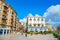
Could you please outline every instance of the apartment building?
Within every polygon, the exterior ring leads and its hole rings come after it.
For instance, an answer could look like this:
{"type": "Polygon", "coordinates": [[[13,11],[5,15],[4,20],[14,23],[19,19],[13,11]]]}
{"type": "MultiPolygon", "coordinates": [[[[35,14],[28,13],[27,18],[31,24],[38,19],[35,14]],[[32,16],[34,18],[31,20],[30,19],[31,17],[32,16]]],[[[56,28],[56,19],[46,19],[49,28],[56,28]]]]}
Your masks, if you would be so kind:
{"type": "Polygon", "coordinates": [[[17,30],[19,21],[18,20],[17,14],[15,10],[8,4],[3,0],[0,0],[0,28],[11,30],[17,30]]]}
{"type": "Polygon", "coordinates": [[[38,30],[36,31],[46,30],[44,29],[45,27],[45,18],[41,16],[35,15],[37,16],[28,16],[27,19],[27,24],[28,30],[30,27],[30,30],[35,30],[33,31],[38,30]]]}
{"type": "Polygon", "coordinates": [[[24,32],[24,26],[25,28],[24,23],[25,22],[20,22],[19,26],[20,24],[19,30],[22,32],[24,32]]]}

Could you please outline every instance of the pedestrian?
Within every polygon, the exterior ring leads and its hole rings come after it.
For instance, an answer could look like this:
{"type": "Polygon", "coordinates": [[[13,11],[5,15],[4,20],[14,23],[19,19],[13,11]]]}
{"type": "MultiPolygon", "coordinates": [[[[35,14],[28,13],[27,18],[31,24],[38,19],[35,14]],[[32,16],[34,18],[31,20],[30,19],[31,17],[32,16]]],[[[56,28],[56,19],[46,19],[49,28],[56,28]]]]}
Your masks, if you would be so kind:
{"type": "Polygon", "coordinates": [[[28,27],[26,27],[25,31],[25,35],[27,38],[27,31],[28,27]]]}

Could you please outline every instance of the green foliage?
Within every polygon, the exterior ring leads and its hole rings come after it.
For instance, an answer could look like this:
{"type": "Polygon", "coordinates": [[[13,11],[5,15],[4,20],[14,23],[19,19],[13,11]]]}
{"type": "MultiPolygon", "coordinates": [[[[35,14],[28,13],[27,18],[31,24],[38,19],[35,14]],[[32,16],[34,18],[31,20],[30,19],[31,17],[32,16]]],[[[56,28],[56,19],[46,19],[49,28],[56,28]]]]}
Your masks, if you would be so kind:
{"type": "Polygon", "coordinates": [[[53,32],[53,34],[56,38],[60,38],[60,33],[57,32],[53,32]]]}

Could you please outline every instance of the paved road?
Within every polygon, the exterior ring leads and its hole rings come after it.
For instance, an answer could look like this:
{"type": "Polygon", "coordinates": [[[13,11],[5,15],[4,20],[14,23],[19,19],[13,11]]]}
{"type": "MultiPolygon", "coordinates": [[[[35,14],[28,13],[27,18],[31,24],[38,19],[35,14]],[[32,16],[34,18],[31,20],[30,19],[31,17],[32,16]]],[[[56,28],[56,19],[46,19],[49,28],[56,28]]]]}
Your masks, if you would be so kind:
{"type": "Polygon", "coordinates": [[[54,38],[54,36],[52,34],[42,35],[43,34],[35,35],[30,36],[32,35],[28,35],[26,38],[24,35],[18,34],[9,34],[11,35],[7,35],[3,36],[5,35],[0,36],[0,40],[57,40],[57,38],[54,38]]]}
{"type": "Polygon", "coordinates": [[[2,35],[0,39],[5,40],[27,40],[27,39],[24,35],[18,34],[12,34],[8,35],[2,35]]]}
{"type": "Polygon", "coordinates": [[[41,35],[43,34],[40,34],[36,35],[31,35],[33,36],[29,35],[28,38],[28,39],[33,40],[59,40],[57,38],[53,38],[55,37],[51,34],[41,35]]]}

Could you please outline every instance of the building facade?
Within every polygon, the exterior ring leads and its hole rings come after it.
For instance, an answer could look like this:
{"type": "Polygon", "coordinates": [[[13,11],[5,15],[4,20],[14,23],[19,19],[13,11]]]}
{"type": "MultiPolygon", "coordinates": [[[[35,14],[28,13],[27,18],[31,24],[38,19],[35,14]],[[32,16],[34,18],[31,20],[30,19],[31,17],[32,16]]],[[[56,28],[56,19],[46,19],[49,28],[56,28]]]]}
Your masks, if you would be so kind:
{"type": "Polygon", "coordinates": [[[24,22],[20,22],[19,26],[20,24],[19,28],[21,32],[24,32],[24,22]]]}
{"type": "Polygon", "coordinates": [[[52,25],[48,23],[47,22],[46,27],[50,30],[48,31],[53,31],[52,25]]]}
{"type": "Polygon", "coordinates": [[[45,30],[45,18],[40,16],[28,16],[27,19],[27,26],[29,30],[29,31],[33,30],[36,31],[34,30],[41,31],[45,30]]]}
{"type": "Polygon", "coordinates": [[[54,31],[60,32],[60,26],[57,26],[56,30],[54,31]]]}
{"type": "Polygon", "coordinates": [[[11,30],[17,30],[19,21],[18,20],[17,14],[15,10],[13,10],[13,8],[3,0],[0,0],[0,28],[11,30]]]}

